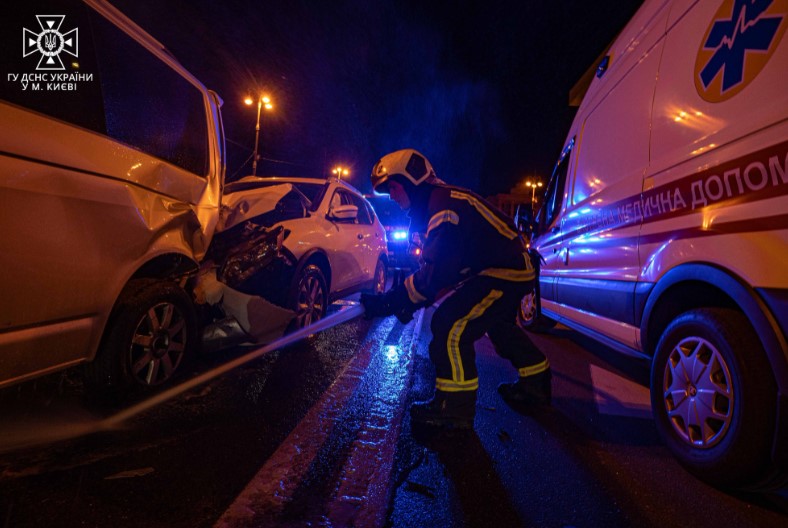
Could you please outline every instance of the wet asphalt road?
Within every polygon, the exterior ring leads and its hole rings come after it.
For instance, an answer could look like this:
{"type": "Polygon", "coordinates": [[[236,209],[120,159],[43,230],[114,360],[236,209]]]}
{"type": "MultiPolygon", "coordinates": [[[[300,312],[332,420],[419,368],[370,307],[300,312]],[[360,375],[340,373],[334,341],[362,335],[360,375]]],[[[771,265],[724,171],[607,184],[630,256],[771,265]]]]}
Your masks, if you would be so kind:
{"type": "MultiPolygon", "coordinates": [[[[398,467],[405,469],[399,476],[388,524],[393,527],[424,526],[635,527],[788,527],[788,493],[753,495],[723,493],[695,479],[681,468],[658,438],[648,405],[648,365],[623,357],[561,326],[544,335],[529,334],[548,357],[554,370],[552,407],[546,408],[513,408],[503,402],[496,392],[497,383],[513,380],[514,370],[494,352],[488,340],[477,343],[480,388],[474,432],[426,437],[407,429],[400,438],[398,467]]],[[[412,391],[419,396],[429,394],[429,387],[417,378],[412,391]]],[[[416,372],[429,372],[426,356],[416,356],[416,372]]]]}
{"type": "MultiPolygon", "coordinates": [[[[281,496],[275,513],[262,513],[231,526],[367,526],[374,522],[389,526],[545,526],[764,527],[788,525],[787,494],[759,496],[725,494],[687,475],[659,442],[646,403],[647,367],[622,358],[564,328],[534,339],[552,362],[555,374],[553,407],[541,409],[514,409],[503,403],[495,391],[496,384],[512,379],[514,372],[484,341],[477,346],[481,388],[474,432],[431,435],[411,430],[405,405],[429,394],[431,387],[427,350],[429,312],[418,334],[415,321],[406,327],[392,319],[376,322],[357,319],[249,363],[131,420],[121,429],[0,453],[0,527],[88,526],[209,527],[228,515],[260,475],[286,475],[270,496],[281,496]],[[383,482],[385,491],[351,489],[383,482]],[[403,373],[400,385],[391,383],[398,373],[403,373]],[[390,470],[383,452],[391,454],[390,470]]],[[[70,423],[89,424],[116,410],[87,403],[74,375],[53,377],[0,392],[0,448],[23,431],[42,438],[70,423]]],[[[194,375],[244,352],[239,349],[202,359],[191,367],[194,375]]]]}

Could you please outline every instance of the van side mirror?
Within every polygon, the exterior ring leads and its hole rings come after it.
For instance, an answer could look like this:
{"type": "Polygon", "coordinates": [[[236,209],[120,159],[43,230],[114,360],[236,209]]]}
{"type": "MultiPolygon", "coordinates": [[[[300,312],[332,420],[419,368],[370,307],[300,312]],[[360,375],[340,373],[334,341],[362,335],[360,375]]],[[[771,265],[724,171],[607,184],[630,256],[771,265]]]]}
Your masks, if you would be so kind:
{"type": "Polygon", "coordinates": [[[604,76],[608,69],[610,64],[611,56],[612,55],[608,54],[602,60],[598,66],[596,72],[596,78],[600,78],[604,76]]]}
{"type": "Polygon", "coordinates": [[[544,221],[545,223],[544,207],[541,207],[536,213],[534,217],[531,221],[529,225],[531,233],[531,237],[534,238],[542,234],[543,234],[545,228],[544,221]]]}

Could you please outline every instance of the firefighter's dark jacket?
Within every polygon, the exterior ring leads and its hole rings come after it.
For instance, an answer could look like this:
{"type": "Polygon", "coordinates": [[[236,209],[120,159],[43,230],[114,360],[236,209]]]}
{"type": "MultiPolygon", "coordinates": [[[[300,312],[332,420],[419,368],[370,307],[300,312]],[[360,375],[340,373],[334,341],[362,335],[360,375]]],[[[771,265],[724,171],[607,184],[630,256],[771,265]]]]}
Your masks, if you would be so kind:
{"type": "Polygon", "coordinates": [[[411,310],[430,305],[447,289],[475,275],[490,276],[509,281],[533,281],[535,276],[524,241],[512,220],[482,198],[469,190],[443,184],[423,184],[417,189],[421,196],[412,200],[410,232],[420,232],[424,238],[421,268],[406,279],[397,292],[391,291],[392,298],[409,303],[411,310]]]}

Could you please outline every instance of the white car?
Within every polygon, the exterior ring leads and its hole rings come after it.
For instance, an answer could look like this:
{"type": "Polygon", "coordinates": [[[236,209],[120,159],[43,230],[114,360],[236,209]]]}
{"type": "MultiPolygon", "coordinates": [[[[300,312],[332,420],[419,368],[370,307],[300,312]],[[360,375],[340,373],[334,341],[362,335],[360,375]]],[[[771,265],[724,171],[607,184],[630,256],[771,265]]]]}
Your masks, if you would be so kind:
{"type": "Polygon", "coordinates": [[[258,282],[251,289],[270,302],[294,311],[295,317],[289,328],[301,328],[323,317],[330,302],[362,290],[381,293],[386,285],[387,255],[386,234],[372,207],[357,189],[340,180],[291,177],[267,177],[248,176],[224,186],[223,212],[218,231],[229,232],[251,222],[265,229],[271,236],[279,230],[279,258],[266,265],[265,272],[256,272],[250,280],[258,282]]]}

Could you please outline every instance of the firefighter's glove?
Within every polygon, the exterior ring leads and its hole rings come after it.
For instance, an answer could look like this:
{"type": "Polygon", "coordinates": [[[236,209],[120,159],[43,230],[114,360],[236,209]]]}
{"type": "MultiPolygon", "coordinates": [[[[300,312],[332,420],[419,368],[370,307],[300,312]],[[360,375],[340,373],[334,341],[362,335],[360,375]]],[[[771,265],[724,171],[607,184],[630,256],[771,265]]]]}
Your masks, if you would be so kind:
{"type": "Polygon", "coordinates": [[[384,294],[386,295],[388,304],[392,307],[392,312],[402,324],[408,324],[413,318],[413,313],[419,308],[410,301],[407,291],[403,285],[401,285],[384,294]]]}
{"type": "Polygon", "coordinates": [[[370,319],[377,317],[386,317],[394,315],[404,324],[413,319],[413,313],[417,307],[410,302],[405,287],[400,286],[391,290],[384,294],[375,295],[369,294],[362,294],[360,300],[365,309],[365,318],[370,319]]]}
{"type": "Polygon", "coordinates": [[[406,324],[413,320],[413,312],[407,308],[403,308],[394,313],[397,318],[402,324],[406,324]]]}
{"type": "Polygon", "coordinates": [[[361,293],[360,301],[365,310],[364,315],[365,319],[372,319],[378,317],[385,317],[393,314],[392,308],[388,305],[385,294],[371,294],[361,293]]]}

